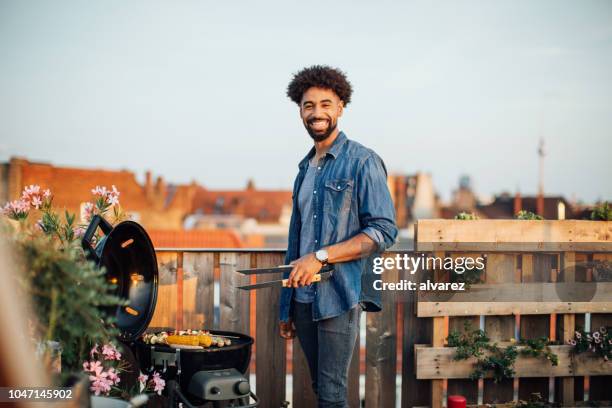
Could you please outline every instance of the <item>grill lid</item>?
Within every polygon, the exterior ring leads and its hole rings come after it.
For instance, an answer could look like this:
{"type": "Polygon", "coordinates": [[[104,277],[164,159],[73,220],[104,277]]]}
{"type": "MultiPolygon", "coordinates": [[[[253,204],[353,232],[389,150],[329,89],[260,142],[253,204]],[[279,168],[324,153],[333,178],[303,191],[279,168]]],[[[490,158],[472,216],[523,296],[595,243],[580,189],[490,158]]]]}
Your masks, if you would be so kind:
{"type": "Polygon", "coordinates": [[[117,307],[113,312],[116,319],[116,325],[120,331],[120,336],[123,340],[130,341],[137,339],[146,329],[153,315],[156,303],[158,283],[158,272],[157,261],[153,245],[148,235],[142,226],[132,221],[123,221],[114,227],[99,215],[95,215],[92,220],[82,240],[82,246],[88,252],[88,257],[96,262],[98,266],[105,267],[107,280],[117,286],[116,295],[127,301],[127,305],[117,307]],[[99,227],[105,235],[96,245],[92,247],[92,238],[99,227]]]}

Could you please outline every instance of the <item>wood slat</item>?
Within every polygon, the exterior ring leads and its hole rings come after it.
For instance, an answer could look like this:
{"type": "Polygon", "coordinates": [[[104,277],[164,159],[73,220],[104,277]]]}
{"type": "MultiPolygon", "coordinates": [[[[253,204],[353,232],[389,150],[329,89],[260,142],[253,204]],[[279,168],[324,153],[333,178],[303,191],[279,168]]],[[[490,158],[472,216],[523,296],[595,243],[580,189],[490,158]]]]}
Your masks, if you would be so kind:
{"type": "MultiPolygon", "coordinates": [[[[448,336],[449,320],[448,316],[442,316],[440,317],[434,317],[432,325],[432,343],[434,347],[444,346],[448,336]]],[[[446,377],[441,379],[435,379],[431,381],[431,404],[432,408],[440,408],[444,405],[445,391],[447,385],[447,381],[446,377]]],[[[449,272],[442,270],[434,270],[434,276],[435,282],[448,282],[450,279],[449,272]]],[[[434,257],[442,258],[446,257],[444,251],[437,251],[433,253],[434,257]]]]}
{"type": "MultiPolygon", "coordinates": [[[[550,346],[551,351],[559,356],[559,366],[553,366],[547,361],[541,358],[524,357],[519,356],[515,364],[516,377],[564,377],[578,375],[591,375],[595,376],[612,374],[612,362],[606,362],[599,358],[585,353],[574,356],[571,352],[571,346],[565,345],[550,346]]],[[[418,345],[415,348],[417,370],[416,374],[418,379],[468,378],[473,369],[473,364],[477,361],[473,359],[454,361],[455,348],[449,347],[434,347],[418,345]]]]}
{"type": "MultiPolygon", "coordinates": [[[[573,252],[565,252],[562,257],[562,270],[561,277],[564,282],[574,282],[576,277],[576,270],[575,266],[576,262],[576,254],[573,252]]],[[[566,377],[561,379],[560,378],[559,391],[561,401],[567,406],[572,405],[575,400],[575,383],[573,377],[566,377]]],[[[575,314],[564,314],[562,317],[562,340],[565,345],[569,339],[573,339],[575,328],[575,314]]]]}
{"type": "Polygon", "coordinates": [[[209,329],[213,328],[214,322],[214,253],[184,253],[184,257],[183,264],[185,280],[184,287],[184,315],[186,327],[190,328],[209,329]]]}
{"type": "MultiPolygon", "coordinates": [[[[432,292],[419,291],[419,302],[436,302],[465,303],[470,301],[475,302],[527,302],[582,303],[588,302],[605,304],[612,302],[612,282],[567,282],[547,283],[535,282],[533,283],[512,283],[476,284],[472,285],[464,291],[458,291],[452,294],[438,291],[432,292]]],[[[611,308],[606,310],[612,312],[611,308]]],[[[606,312],[605,308],[601,312],[606,312]]]]}
{"type": "MultiPolygon", "coordinates": [[[[513,285],[516,278],[516,272],[518,268],[516,254],[491,253],[486,256],[485,284],[500,287],[505,287],[509,285],[513,285]]],[[[505,316],[486,316],[484,320],[484,329],[488,336],[492,342],[498,342],[507,341],[514,337],[514,332],[515,320],[513,316],[505,316]]],[[[498,402],[505,402],[512,401],[514,392],[514,385],[512,381],[503,381],[498,383],[485,379],[483,382],[483,403],[498,402]]],[[[480,292],[474,288],[474,293],[480,292]]],[[[486,313],[479,313],[480,316],[486,313]]],[[[494,304],[495,302],[486,302],[494,304]]]]}
{"type": "Polygon", "coordinates": [[[245,333],[249,333],[249,301],[250,291],[238,290],[237,286],[249,284],[250,282],[249,276],[245,276],[236,272],[237,269],[245,269],[250,267],[250,253],[220,253],[220,329],[245,333]]]}
{"type": "MultiPolygon", "coordinates": [[[[403,314],[402,374],[401,407],[430,406],[430,389],[431,385],[429,380],[421,380],[416,378],[416,363],[414,349],[415,344],[423,344],[432,342],[432,319],[428,318],[418,318],[416,314],[416,293],[413,291],[405,291],[398,294],[402,298],[403,314]]],[[[419,282],[423,281],[428,278],[422,269],[412,276],[419,282]]],[[[401,270],[399,274],[400,279],[407,279],[411,278],[407,271],[401,270]]]]}
{"type": "MultiPolygon", "coordinates": [[[[382,311],[378,313],[367,313],[366,350],[366,392],[365,397],[367,407],[391,407],[395,405],[396,355],[396,291],[382,291],[382,311]]],[[[391,269],[381,275],[383,282],[398,282],[398,269],[391,269]]]]}
{"type": "Polygon", "coordinates": [[[176,278],[177,268],[177,252],[166,252],[164,253],[157,253],[159,280],[158,292],[155,310],[151,321],[149,325],[150,328],[176,328],[176,322],[177,288],[176,278]]]}
{"type": "MultiPolygon", "coordinates": [[[[257,394],[260,399],[260,406],[280,407],[286,398],[285,392],[286,388],[286,341],[279,336],[279,307],[281,287],[259,289],[257,292],[256,303],[257,316],[255,341],[256,345],[256,367],[257,381],[256,386],[257,394]]],[[[281,265],[284,259],[284,254],[264,253],[256,254],[257,260],[257,267],[265,267],[281,265]]],[[[257,280],[262,281],[273,279],[280,279],[282,274],[260,275],[257,280]]]]}
{"type": "Polygon", "coordinates": [[[437,220],[421,220],[417,222],[418,239],[416,243],[416,251],[436,251],[440,250],[455,251],[520,251],[531,252],[564,251],[579,251],[608,252],[612,251],[612,221],[562,220],[542,220],[538,221],[522,220],[437,220]]]}

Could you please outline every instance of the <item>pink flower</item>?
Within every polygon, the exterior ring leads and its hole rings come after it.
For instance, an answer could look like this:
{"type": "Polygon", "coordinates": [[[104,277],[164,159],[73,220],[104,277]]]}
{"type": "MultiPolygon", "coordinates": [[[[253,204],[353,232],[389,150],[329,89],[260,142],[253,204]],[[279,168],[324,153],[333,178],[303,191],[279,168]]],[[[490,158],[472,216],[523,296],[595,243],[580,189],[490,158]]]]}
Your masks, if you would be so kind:
{"type": "Polygon", "coordinates": [[[577,331],[575,333],[575,337],[578,339],[582,338],[581,337],[581,333],[577,331]]]}
{"type": "Polygon", "coordinates": [[[105,186],[99,187],[101,186],[96,186],[95,188],[91,190],[91,193],[95,196],[105,197],[107,194],[107,190],[105,186]]]}
{"type": "Polygon", "coordinates": [[[146,387],[146,383],[149,377],[141,372],[140,371],[140,376],[139,374],[138,378],[140,389],[141,394],[146,387]]]}
{"type": "Polygon", "coordinates": [[[120,193],[117,189],[115,185],[112,185],[112,191],[109,192],[107,196],[107,202],[111,205],[118,205],[119,203],[119,197],[120,193]]]}
{"type": "Polygon", "coordinates": [[[83,208],[82,217],[85,221],[89,222],[92,218],[94,214],[95,207],[93,203],[89,202],[86,202],[83,208]]]}
{"type": "Polygon", "coordinates": [[[600,333],[597,331],[593,333],[593,338],[598,339],[600,338],[600,333]]]}
{"type": "MultiPolygon", "coordinates": [[[[105,376],[99,376],[95,377],[90,375],[90,380],[92,383],[89,389],[94,392],[96,396],[102,394],[100,393],[108,394],[111,390],[112,385],[112,381],[105,376]]],[[[102,373],[105,374],[107,373],[102,373]]]]}
{"type": "Polygon", "coordinates": [[[50,189],[45,189],[43,193],[43,197],[46,199],[49,199],[51,197],[51,193],[50,189]]]}
{"type": "Polygon", "coordinates": [[[108,360],[120,360],[121,358],[121,353],[116,349],[112,343],[107,344],[103,345],[102,349],[102,353],[105,359],[108,360]]]}
{"type": "Polygon", "coordinates": [[[114,369],[116,368],[110,367],[107,373],[107,378],[111,381],[113,385],[117,385],[120,381],[119,373],[114,369]]]}
{"type": "Polygon", "coordinates": [[[154,372],[152,380],[154,385],[154,389],[153,391],[158,393],[160,396],[165,386],[165,380],[161,378],[160,374],[158,372],[154,372]]]}
{"type": "Polygon", "coordinates": [[[31,204],[34,208],[38,209],[42,206],[43,202],[40,196],[33,196],[31,202],[31,204]]]}
{"type": "Polygon", "coordinates": [[[90,358],[93,359],[95,355],[99,353],[98,344],[95,344],[90,351],[90,358]]]}
{"type": "Polygon", "coordinates": [[[22,199],[16,200],[8,203],[4,206],[2,210],[2,214],[10,218],[15,219],[23,219],[27,217],[29,209],[30,204],[22,199]]]}
{"type": "Polygon", "coordinates": [[[576,344],[576,341],[572,339],[568,340],[568,343],[573,346],[577,345],[576,344]]]}
{"type": "Polygon", "coordinates": [[[111,190],[109,190],[104,186],[97,186],[91,190],[92,194],[101,198],[106,203],[110,205],[115,205],[119,204],[119,197],[120,193],[117,189],[115,185],[112,185],[111,190]]]}
{"type": "Polygon", "coordinates": [[[97,376],[99,376],[103,374],[103,367],[101,362],[97,360],[90,362],[90,367],[89,371],[97,376]]]}
{"type": "Polygon", "coordinates": [[[74,229],[73,227],[73,232],[76,238],[79,239],[83,237],[85,232],[85,229],[81,227],[75,227],[74,229]]]}

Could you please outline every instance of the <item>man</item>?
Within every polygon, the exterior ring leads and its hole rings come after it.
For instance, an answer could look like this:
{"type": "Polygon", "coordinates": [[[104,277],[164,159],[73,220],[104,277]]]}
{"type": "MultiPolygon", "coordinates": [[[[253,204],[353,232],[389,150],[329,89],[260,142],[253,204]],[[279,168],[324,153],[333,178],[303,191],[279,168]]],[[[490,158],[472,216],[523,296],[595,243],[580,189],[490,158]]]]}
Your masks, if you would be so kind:
{"type": "Polygon", "coordinates": [[[371,150],[349,139],[338,128],[338,120],[351,99],[352,88],[342,71],[326,66],[312,66],[297,73],[287,88],[287,96],[299,106],[300,116],[308,133],[314,141],[314,146],[300,164],[293,190],[293,211],[290,223],[288,249],[285,262],[294,265],[288,276],[289,287],[282,289],[280,308],[280,335],[286,339],[294,338],[296,333],[308,362],[314,391],[317,395],[319,407],[347,407],[347,385],[348,369],[358,331],[361,310],[381,311],[380,293],[372,289],[372,260],[375,253],[380,253],[393,244],[397,235],[394,206],[386,183],[386,170],[380,157],[371,150]],[[327,264],[333,266],[333,274],[329,279],[313,284],[313,277],[327,264]]]}

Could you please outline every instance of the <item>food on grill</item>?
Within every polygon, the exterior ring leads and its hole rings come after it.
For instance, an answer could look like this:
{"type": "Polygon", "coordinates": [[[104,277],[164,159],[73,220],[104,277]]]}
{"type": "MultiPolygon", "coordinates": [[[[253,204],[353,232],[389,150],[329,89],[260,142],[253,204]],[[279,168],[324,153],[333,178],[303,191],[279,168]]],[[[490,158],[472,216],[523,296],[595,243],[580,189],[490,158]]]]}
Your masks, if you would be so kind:
{"type": "Polygon", "coordinates": [[[194,346],[198,346],[199,344],[199,340],[197,335],[169,335],[166,339],[167,344],[189,345],[194,346]]]}
{"type": "Polygon", "coordinates": [[[210,347],[212,344],[212,337],[208,334],[199,334],[198,337],[199,345],[203,346],[204,347],[210,347]]]}
{"type": "Polygon", "coordinates": [[[182,330],[178,331],[175,331],[170,334],[166,332],[150,333],[143,335],[142,339],[144,343],[152,345],[159,344],[193,346],[200,346],[205,348],[214,347],[222,347],[231,345],[232,343],[230,339],[222,336],[212,336],[209,331],[195,330],[182,330]]]}

